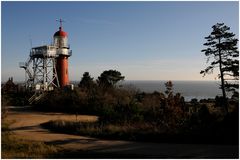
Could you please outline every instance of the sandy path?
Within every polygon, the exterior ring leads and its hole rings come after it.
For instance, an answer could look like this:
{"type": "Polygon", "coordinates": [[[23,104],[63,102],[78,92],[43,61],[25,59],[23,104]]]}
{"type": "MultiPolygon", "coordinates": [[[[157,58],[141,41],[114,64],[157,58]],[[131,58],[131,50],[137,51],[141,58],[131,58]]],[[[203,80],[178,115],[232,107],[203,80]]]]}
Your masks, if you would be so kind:
{"type": "MultiPolygon", "coordinates": [[[[222,145],[178,144],[165,144],[153,143],[133,142],[125,141],[107,140],[103,140],[82,136],[64,134],[52,133],[47,130],[40,127],[40,124],[52,120],[60,119],[69,120],[76,120],[75,115],[70,115],[58,113],[47,113],[22,110],[18,111],[13,111],[13,110],[9,112],[7,119],[10,121],[15,121],[10,127],[13,131],[17,137],[28,140],[41,141],[56,145],[66,150],[68,154],[61,155],[62,157],[67,158],[126,158],[190,158],[233,158],[238,156],[238,146],[226,145],[222,145]]],[[[98,118],[95,116],[78,115],[78,120],[85,121],[94,121],[98,118]]]]}

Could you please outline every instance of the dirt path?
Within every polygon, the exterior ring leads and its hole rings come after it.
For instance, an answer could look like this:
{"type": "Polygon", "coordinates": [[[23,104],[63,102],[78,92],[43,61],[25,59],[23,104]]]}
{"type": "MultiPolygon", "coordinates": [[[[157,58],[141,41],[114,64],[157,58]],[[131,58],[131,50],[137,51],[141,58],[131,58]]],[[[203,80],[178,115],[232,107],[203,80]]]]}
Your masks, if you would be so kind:
{"type": "MultiPolygon", "coordinates": [[[[47,130],[40,127],[40,124],[52,120],[61,119],[70,120],[74,120],[76,119],[75,115],[70,115],[58,113],[49,113],[37,112],[26,110],[21,110],[11,109],[8,115],[7,119],[14,122],[10,127],[18,138],[21,138],[27,140],[41,141],[56,145],[63,148],[66,152],[62,153],[61,158],[234,158],[238,157],[238,146],[226,145],[221,145],[181,144],[164,144],[154,143],[132,142],[126,141],[106,140],[102,140],[88,137],[84,136],[80,136],[65,134],[52,133],[47,130]]],[[[97,120],[97,116],[80,115],[82,116],[78,116],[78,120],[85,121],[93,121],[97,120]]]]}

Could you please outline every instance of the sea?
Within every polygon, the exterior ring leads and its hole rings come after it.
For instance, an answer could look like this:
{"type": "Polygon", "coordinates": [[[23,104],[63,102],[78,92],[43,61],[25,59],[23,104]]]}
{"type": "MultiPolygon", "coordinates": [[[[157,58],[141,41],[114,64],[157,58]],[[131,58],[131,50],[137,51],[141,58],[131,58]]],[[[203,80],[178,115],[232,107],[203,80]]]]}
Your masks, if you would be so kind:
{"type": "MultiPolygon", "coordinates": [[[[217,96],[221,96],[223,94],[222,93],[219,87],[220,87],[220,81],[172,81],[173,85],[173,92],[175,93],[179,93],[184,97],[185,101],[190,101],[195,98],[199,100],[204,99],[213,99],[217,96]]],[[[164,93],[166,89],[165,86],[166,80],[125,80],[120,82],[119,81],[118,85],[124,88],[131,89],[133,89],[140,92],[152,93],[155,91],[164,93]]],[[[76,87],[79,82],[80,81],[71,81],[70,83],[75,85],[76,87]]],[[[227,93],[227,97],[231,97],[232,93],[227,93]]]]}
{"type": "MultiPolygon", "coordinates": [[[[221,96],[221,91],[219,87],[220,85],[220,81],[172,81],[173,85],[173,92],[176,93],[181,93],[181,94],[185,99],[185,101],[190,101],[190,100],[195,98],[199,100],[202,99],[212,99],[216,97],[217,96],[221,96]]],[[[145,81],[135,80],[133,81],[127,80],[120,83],[120,87],[122,84],[122,87],[137,90],[141,92],[151,93],[155,91],[164,93],[166,89],[165,86],[166,81],[161,80],[157,81],[145,81]]],[[[227,95],[230,96],[232,95],[227,95]]]]}

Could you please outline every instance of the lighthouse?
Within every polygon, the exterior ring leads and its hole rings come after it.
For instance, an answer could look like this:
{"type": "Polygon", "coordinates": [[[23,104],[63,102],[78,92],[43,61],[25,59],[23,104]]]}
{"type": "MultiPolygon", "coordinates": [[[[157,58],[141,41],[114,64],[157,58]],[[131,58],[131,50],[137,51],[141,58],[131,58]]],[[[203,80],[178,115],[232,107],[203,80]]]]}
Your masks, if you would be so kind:
{"type": "Polygon", "coordinates": [[[25,70],[25,83],[26,89],[30,90],[35,92],[33,96],[29,100],[30,105],[31,103],[40,99],[44,96],[46,92],[51,91],[57,88],[62,87],[60,88],[71,87],[72,90],[74,86],[69,84],[68,58],[72,55],[72,51],[70,49],[68,42],[68,36],[67,32],[63,32],[62,19],[59,19],[60,26],[58,31],[54,33],[53,38],[53,44],[34,47],[30,49],[29,57],[26,62],[19,62],[19,66],[25,70]]]}
{"type": "Polygon", "coordinates": [[[68,57],[72,56],[71,55],[71,51],[70,48],[68,44],[68,36],[67,32],[64,32],[63,29],[62,22],[63,22],[61,18],[59,21],[60,22],[60,26],[58,31],[56,32],[55,33],[53,37],[54,39],[54,45],[56,49],[56,56],[57,54],[56,61],[56,69],[59,82],[61,88],[65,87],[65,86],[69,85],[68,62],[68,57]]]}
{"type": "Polygon", "coordinates": [[[67,32],[63,32],[62,19],[59,20],[60,23],[59,30],[53,34],[53,43],[49,45],[44,45],[31,48],[28,60],[25,62],[20,62],[19,67],[25,69],[25,85],[27,89],[36,91],[37,95],[46,91],[50,91],[60,87],[63,88],[67,86],[72,86],[69,83],[68,59],[72,55],[72,51],[70,49],[68,42],[68,36],[67,32]]]}

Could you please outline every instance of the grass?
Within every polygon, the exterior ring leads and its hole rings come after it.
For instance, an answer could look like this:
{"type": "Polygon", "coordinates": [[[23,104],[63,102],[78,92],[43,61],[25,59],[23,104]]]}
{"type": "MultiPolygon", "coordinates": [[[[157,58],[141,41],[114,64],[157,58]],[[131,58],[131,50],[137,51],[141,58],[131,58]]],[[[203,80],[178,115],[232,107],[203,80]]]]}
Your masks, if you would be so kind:
{"type": "Polygon", "coordinates": [[[2,133],[2,158],[12,159],[13,158],[48,158],[57,153],[58,150],[54,146],[45,144],[46,143],[40,142],[35,142],[17,139],[12,135],[8,133],[2,133]]]}
{"type": "Polygon", "coordinates": [[[2,140],[1,144],[2,152],[1,151],[2,156],[1,158],[7,159],[26,158],[50,158],[58,153],[58,149],[52,145],[48,145],[42,142],[28,141],[20,139],[19,139],[8,129],[9,123],[5,122],[2,121],[2,130],[1,135],[2,140]]]}
{"type": "Polygon", "coordinates": [[[42,126],[49,129],[53,131],[65,133],[76,134],[86,135],[88,136],[99,137],[109,139],[117,139],[134,140],[136,139],[135,135],[144,134],[148,133],[149,130],[157,132],[160,132],[157,128],[152,125],[145,123],[140,123],[132,125],[133,124],[116,125],[118,124],[106,124],[98,122],[78,122],[59,120],[53,120],[55,121],[50,121],[46,123],[43,123],[42,126]]]}

